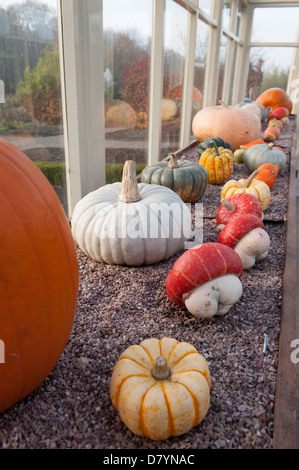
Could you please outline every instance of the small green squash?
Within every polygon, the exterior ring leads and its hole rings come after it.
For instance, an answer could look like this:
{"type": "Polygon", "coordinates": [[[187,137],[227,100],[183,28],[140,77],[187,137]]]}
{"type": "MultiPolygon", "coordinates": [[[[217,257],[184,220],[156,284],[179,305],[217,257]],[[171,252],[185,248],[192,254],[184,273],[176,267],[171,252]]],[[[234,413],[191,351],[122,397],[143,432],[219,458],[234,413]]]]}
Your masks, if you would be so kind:
{"type": "Polygon", "coordinates": [[[222,139],[219,137],[215,137],[213,138],[209,138],[199,144],[198,149],[198,153],[201,158],[202,153],[209,148],[213,148],[213,142],[215,143],[217,147],[223,147],[221,148],[232,150],[230,143],[226,142],[222,139]]]}
{"type": "Polygon", "coordinates": [[[244,163],[249,171],[253,172],[255,170],[261,165],[266,163],[270,163],[278,165],[281,170],[285,167],[287,162],[287,158],[284,152],[278,148],[273,146],[273,143],[265,144],[261,144],[255,145],[249,148],[244,152],[243,157],[244,163]]]}
{"type": "Polygon", "coordinates": [[[198,201],[204,193],[207,186],[209,177],[206,169],[197,163],[184,160],[177,160],[176,155],[170,154],[169,161],[161,161],[148,166],[141,172],[141,183],[154,184],[168,187],[169,188],[179,195],[183,202],[188,203],[192,203],[198,201]]]}

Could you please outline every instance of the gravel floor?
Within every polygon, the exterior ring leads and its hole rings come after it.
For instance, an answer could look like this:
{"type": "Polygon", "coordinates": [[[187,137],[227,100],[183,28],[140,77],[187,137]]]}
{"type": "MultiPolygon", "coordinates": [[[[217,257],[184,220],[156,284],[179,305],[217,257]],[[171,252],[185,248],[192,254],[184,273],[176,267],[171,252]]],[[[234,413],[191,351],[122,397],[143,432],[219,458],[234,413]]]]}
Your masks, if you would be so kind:
{"type": "MultiPolygon", "coordinates": [[[[243,295],[225,316],[204,320],[195,319],[185,308],[176,306],[168,299],[165,290],[165,280],[175,261],[182,252],[168,260],[152,266],[134,268],[99,264],[90,259],[77,247],[80,276],[80,285],[77,311],[72,332],[67,345],[59,361],[44,383],[29,396],[0,415],[0,448],[21,449],[77,449],[217,449],[261,449],[273,447],[274,409],[284,262],[284,246],[286,230],[288,167],[281,172],[272,193],[271,205],[265,214],[265,227],[271,239],[271,247],[267,258],[242,275],[243,295]],[[122,351],[132,344],[138,344],[146,338],[166,336],[192,343],[208,361],[212,380],[210,409],[202,422],[185,435],[158,442],[136,436],[123,424],[109,397],[109,384],[112,371],[122,351]],[[267,355],[261,370],[256,367],[263,349],[264,332],[269,336],[267,355]]],[[[202,199],[204,210],[203,232],[204,242],[217,240],[215,216],[220,188],[210,185],[202,199]]],[[[237,178],[245,171],[243,165],[234,167],[237,178]]]]}

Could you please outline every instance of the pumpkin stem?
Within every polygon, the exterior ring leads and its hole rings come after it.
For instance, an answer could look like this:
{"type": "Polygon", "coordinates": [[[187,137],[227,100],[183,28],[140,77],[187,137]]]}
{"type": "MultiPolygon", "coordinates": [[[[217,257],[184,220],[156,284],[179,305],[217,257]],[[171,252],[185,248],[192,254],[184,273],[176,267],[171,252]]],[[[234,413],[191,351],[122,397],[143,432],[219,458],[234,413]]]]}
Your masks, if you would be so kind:
{"type": "Polygon", "coordinates": [[[267,147],[268,150],[272,150],[274,145],[273,142],[270,142],[267,147]]]}
{"type": "Polygon", "coordinates": [[[225,104],[222,100],[218,100],[218,101],[223,107],[228,108],[228,105],[227,107],[226,102],[225,104]]]}
{"type": "Polygon", "coordinates": [[[210,141],[210,142],[212,145],[214,149],[216,157],[217,156],[219,156],[219,149],[215,141],[213,140],[210,141]]]}
{"type": "Polygon", "coordinates": [[[233,213],[236,208],[235,206],[231,204],[228,200],[224,198],[224,199],[221,200],[221,204],[231,213],[233,213]]]}
{"type": "Polygon", "coordinates": [[[247,188],[249,187],[252,181],[259,172],[256,169],[249,177],[246,181],[246,183],[244,187],[247,188]]]}
{"type": "Polygon", "coordinates": [[[164,380],[169,378],[171,374],[171,370],[170,369],[167,365],[167,363],[166,359],[162,356],[158,356],[155,361],[155,365],[151,372],[153,377],[157,380],[164,380]]]}
{"type": "Polygon", "coordinates": [[[128,203],[140,201],[140,194],[137,181],[136,172],[136,162],[132,160],[127,160],[124,164],[123,171],[121,192],[119,197],[120,201],[128,203]]]}
{"type": "Polygon", "coordinates": [[[168,168],[172,169],[177,168],[178,168],[178,164],[176,155],[174,154],[168,154],[170,155],[170,159],[168,164],[168,168]]]}

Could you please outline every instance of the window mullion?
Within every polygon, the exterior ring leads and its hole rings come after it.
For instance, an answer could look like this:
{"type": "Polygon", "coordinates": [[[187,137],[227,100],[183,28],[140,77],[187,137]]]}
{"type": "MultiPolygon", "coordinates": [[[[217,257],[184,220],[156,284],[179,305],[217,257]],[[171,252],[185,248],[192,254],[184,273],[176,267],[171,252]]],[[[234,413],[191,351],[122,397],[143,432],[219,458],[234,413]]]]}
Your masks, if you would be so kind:
{"type": "Polygon", "coordinates": [[[164,69],[163,65],[164,53],[164,26],[165,4],[165,0],[153,0],[152,31],[151,56],[150,85],[149,108],[148,112],[149,116],[148,157],[148,165],[159,161],[161,142],[161,103],[163,92],[163,77],[164,69]]]}
{"type": "Polygon", "coordinates": [[[205,77],[205,88],[203,96],[203,107],[211,106],[216,105],[217,96],[217,92],[219,72],[219,57],[220,43],[222,32],[222,18],[223,0],[213,0],[212,11],[212,15],[217,21],[217,27],[213,27],[209,35],[206,70],[205,77]]]}
{"type": "Polygon", "coordinates": [[[63,107],[65,138],[69,215],[70,217],[77,202],[88,193],[105,184],[105,130],[104,107],[104,82],[102,45],[103,41],[102,0],[90,0],[86,3],[79,0],[59,1],[60,22],[59,41],[60,41],[63,100],[63,107]]]}
{"type": "Polygon", "coordinates": [[[249,67],[250,45],[250,41],[252,29],[253,9],[250,5],[246,7],[242,14],[240,24],[240,34],[243,44],[244,45],[237,45],[236,60],[235,70],[232,91],[232,104],[235,105],[239,102],[243,101],[246,91],[246,87],[248,71],[249,67]]]}
{"type": "Polygon", "coordinates": [[[180,139],[180,146],[181,148],[189,144],[190,138],[190,130],[192,115],[192,97],[194,81],[195,58],[197,25],[197,13],[189,13],[188,24],[188,33],[186,54],[183,86],[181,116],[180,139]]]}

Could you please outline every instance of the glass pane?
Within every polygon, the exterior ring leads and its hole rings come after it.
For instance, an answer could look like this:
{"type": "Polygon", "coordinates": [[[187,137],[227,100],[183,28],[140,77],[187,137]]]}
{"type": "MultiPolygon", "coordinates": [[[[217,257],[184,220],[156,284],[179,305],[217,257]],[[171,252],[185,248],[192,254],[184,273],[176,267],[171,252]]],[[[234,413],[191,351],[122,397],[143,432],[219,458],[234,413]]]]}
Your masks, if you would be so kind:
{"type": "Polygon", "coordinates": [[[0,12],[0,77],[4,84],[4,99],[0,101],[0,136],[13,144],[23,151],[43,172],[54,187],[67,214],[67,199],[65,171],[64,141],[63,133],[60,76],[57,31],[57,9],[56,0],[48,1],[47,5],[41,2],[31,2],[11,0],[2,0],[0,12]]]}
{"type": "Polygon", "coordinates": [[[252,99],[256,99],[262,91],[272,87],[280,87],[286,90],[287,86],[289,70],[292,58],[293,48],[281,47],[274,47],[256,48],[252,47],[251,49],[248,79],[247,84],[247,96],[252,99]],[[281,56],[280,60],[277,59],[281,56]]]}
{"type": "Polygon", "coordinates": [[[183,83],[185,61],[188,20],[188,12],[176,3],[171,0],[167,0],[166,4],[165,21],[165,31],[164,42],[165,46],[164,61],[164,75],[163,88],[162,111],[162,136],[160,158],[162,159],[167,156],[169,152],[179,149],[181,100],[183,83]]]}
{"type": "Polygon", "coordinates": [[[299,7],[270,7],[268,8],[256,8],[254,11],[253,21],[252,42],[294,42],[295,40],[296,32],[298,24],[299,12],[299,7]]]}
{"type": "Polygon", "coordinates": [[[212,0],[199,0],[198,5],[202,10],[209,14],[211,13],[212,0]]]}
{"type": "Polygon", "coordinates": [[[152,0],[144,0],[140,2],[135,0],[103,0],[104,57],[105,99],[105,135],[106,157],[106,179],[108,183],[121,180],[123,163],[130,158],[137,162],[137,172],[140,173],[148,160],[148,136],[147,115],[150,79],[150,43],[152,23],[152,0]]]}
{"type": "Polygon", "coordinates": [[[240,34],[240,25],[241,17],[245,10],[243,6],[239,1],[237,12],[236,24],[235,33],[238,37],[240,34]]]}
{"type": "MultiPolygon", "coordinates": [[[[224,76],[225,62],[226,58],[227,44],[228,38],[223,35],[222,34],[221,44],[220,42],[219,59],[219,76],[218,81],[217,98],[217,102],[214,104],[218,104],[218,101],[221,100],[222,94],[224,76]]],[[[231,67],[231,64],[228,64],[229,67],[231,67]]]]}
{"type": "Polygon", "coordinates": [[[230,25],[231,5],[230,7],[230,1],[226,1],[223,8],[222,20],[222,24],[225,28],[229,29],[230,25]]]}
{"type": "MultiPolygon", "coordinates": [[[[207,24],[200,20],[198,20],[197,33],[196,47],[195,58],[194,85],[199,91],[202,97],[204,92],[205,78],[205,68],[207,60],[207,56],[208,38],[210,28],[207,24]]],[[[200,105],[202,107],[202,99],[200,105]]],[[[196,109],[193,110],[196,111],[196,109]]]]}

